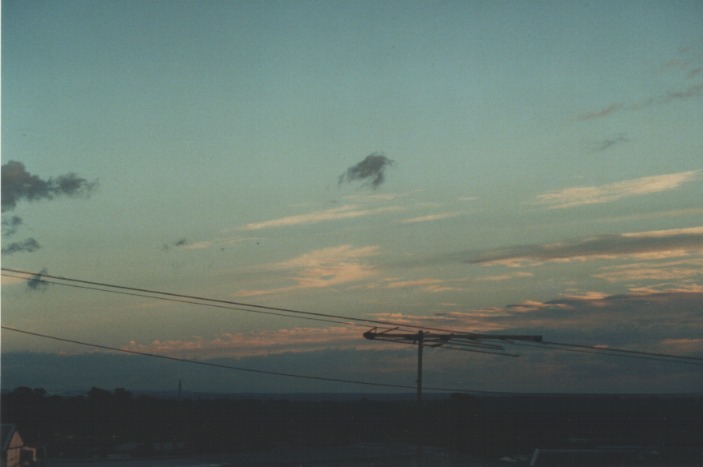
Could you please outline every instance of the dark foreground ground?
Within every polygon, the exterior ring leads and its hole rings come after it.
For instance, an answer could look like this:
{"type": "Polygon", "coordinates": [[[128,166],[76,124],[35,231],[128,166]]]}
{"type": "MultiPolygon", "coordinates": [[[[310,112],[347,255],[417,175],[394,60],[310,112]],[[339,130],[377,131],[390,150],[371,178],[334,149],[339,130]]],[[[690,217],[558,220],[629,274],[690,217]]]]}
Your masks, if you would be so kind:
{"type": "Polygon", "coordinates": [[[2,423],[14,423],[27,445],[36,447],[41,462],[48,466],[80,465],[122,467],[201,466],[309,466],[498,465],[588,465],[703,465],[703,395],[634,396],[610,395],[540,395],[484,396],[448,395],[423,402],[421,409],[412,399],[383,396],[285,398],[287,396],[174,398],[134,395],[123,389],[108,391],[96,388],[78,396],[50,396],[40,389],[20,388],[2,394],[2,423]],[[422,445],[422,461],[418,463],[417,444],[422,445]]]}

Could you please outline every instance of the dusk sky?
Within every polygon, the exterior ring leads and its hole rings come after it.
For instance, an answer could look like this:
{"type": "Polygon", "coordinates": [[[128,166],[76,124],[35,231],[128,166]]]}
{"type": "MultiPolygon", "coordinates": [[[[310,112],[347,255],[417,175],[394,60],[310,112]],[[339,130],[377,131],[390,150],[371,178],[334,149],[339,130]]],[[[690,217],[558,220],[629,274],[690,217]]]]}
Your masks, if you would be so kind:
{"type": "MultiPolygon", "coordinates": [[[[699,1],[466,1],[6,0],[2,2],[2,267],[78,279],[259,305],[460,331],[543,335],[546,340],[703,358],[703,3],[699,1]]],[[[179,303],[26,281],[2,276],[2,326],[136,351],[327,377],[414,385],[414,347],[363,340],[362,333],[372,328],[179,303]]],[[[701,366],[509,346],[518,358],[428,348],[425,357],[427,386],[490,391],[701,392],[703,385],[701,366]]],[[[56,388],[95,386],[170,389],[180,377],[193,390],[264,391],[312,390],[295,379],[204,369],[117,354],[3,330],[3,386],[19,384],[56,388]],[[114,367],[85,363],[115,359],[114,367]]],[[[319,391],[357,391],[356,385],[315,383],[319,391]]]]}

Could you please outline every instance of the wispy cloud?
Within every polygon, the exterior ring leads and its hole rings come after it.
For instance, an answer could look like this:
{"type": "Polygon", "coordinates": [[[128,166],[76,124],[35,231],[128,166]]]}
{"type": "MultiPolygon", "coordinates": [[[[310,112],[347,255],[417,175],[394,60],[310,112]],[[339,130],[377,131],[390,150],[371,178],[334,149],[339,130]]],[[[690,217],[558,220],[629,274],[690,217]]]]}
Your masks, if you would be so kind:
{"type": "Polygon", "coordinates": [[[440,213],[427,215],[404,219],[398,222],[406,224],[413,223],[432,222],[460,216],[463,213],[457,212],[446,212],[440,213]]]}
{"type": "Polygon", "coordinates": [[[166,243],[162,246],[162,251],[169,251],[173,249],[189,251],[200,250],[212,248],[218,248],[222,249],[228,246],[234,245],[245,242],[252,242],[261,240],[261,237],[245,237],[241,236],[227,237],[223,236],[207,240],[190,241],[185,238],[181,238],[172,242],[166,243]]]}
{"type": "Polygon", "coordinates": [[[629,141],[624,134],[619,134],[612,137],[603,140],[598,142],[593,145],[593,152],[603,152],[615,146],[629,141]]]}
{"type": "Polygon", "coordinates": [[[348,245],[342,245],[336,247],[317,249],[286,261],[266,265],[262,268],[269,271],[282,271],[286,273],[286,280],[294,282],[294,285],[264,289],[241,290],[234,295],[241,296],[256,296],[297,291],[305,289],[316,289],[340,285],[354,282],[377,275],[376,268],[363,262],[362,259],[379,254],[378,246],[355,247],[348,245]]]}
{"type": "MultiPolygon", "coordinates": [[[[703,95],[703,83],[695,83],[677,89],[671,90],[657,96],[644,99],[630,104],[616,103],[611,104],[599,110],[584,112],[577,115],[577,120],[583,121],[607,117],[615,113],[623,111],[634,111],[641,110],[654,105],[661,105],[670,103],[676,101],[697,97],[703,95]]],[[[687,79],[693,78],[701,72],[697,69],[687,73],[687,79]]]]}
{"type": "Polygon", "coordinates": [[[518,272],[487,276],[477,278],[476,281],[483,282],[502,282],[515,279],[522,279],[535,276],[534,274],[529,272],[523,271],[518,271],[518,272]]]}
{"type": "Polygon", "coordinates": [[[187,339],[165,340],[155,340],[145,345],[132,339],[124,349],[128,350],[169,355],[180,355],[187,353],[202,358],[225,357],[246,357],[287,353],[299,353],[317,351],[332,347],[339,349],[354,349],[370,347],[361,337],[360,329],[348,327],[309,328],[299,327],[277,330],[242,333],[222,333],[212,338],[208,339],[198,336],[187,339]]]}
{"type": "Polygon", "coordinates": [[[397,193],[385,193],[369,192],[346,195],[342,198],[355,203],[374,202],[392,201],[410,196],[412,194],[417,192],[417,190],[413,192],[397,193]]]}
{"type": "Polygon", "coordinates": [[[613,103],[602,109],[594,111],[590,111],[579,114],[577,117],[578,120],[589,120],[593,119],[602,118],[610,115],[623,109],[624,105],[621,103],[613,103]]]}
{"type": "Polygon", "coordinates": [[[172,248],[179,248],[187,246],[189,242],[186,238],[179,238],[179,239],[166,243],[165,242],[162,246],[162,250],[164,251],[168,251],[172,248]]]}
{"type": "Polygon", "coordinates": [[[671,338],[669,339],[663,339],[660,343],[661,347],[670,351],[674,351],[677,353],[686,353],[703,352],[703,338],[671,338]]]}
{"type": "Polygon", "coordinates": [[[614,266],[602,268],[602,270],[593,276],[610,282],[675,281],[682,281],[696,278],[697,277],[703,277],[703,259],[685,259],[685,260],[661,262],[644,262],[632,264],[614,266]]]}
{"type": "Polygon", "coordinates": [[[411,288],[431,293],[444,292],[449,291],[460,290],[462,289],[454,285],[449,285],[457,281],[450,281],[442,279],[432,278],[422,278],[424,279],[404,280],[390,280],[385,287],[389,289],[411,288]]]}
{"type": "Polygon", "coordinates": [[[271,228],[276,228],[293,226],[346,219],[358,218],[368,216],[373,216],[402,210],[402,207],[394,206],[370,209],[364,209],[357,205],[346,205],[340,207],[308,213],[283,217],[276,219],[260,222],[247,224],[242,228],[245,230],[257,230],[271,228]]]}
{"type": "Polygon", "coordinates": [[[703,252],[703,227],[681,229],[592,236],[575,240],[555,243],[522,245],[490,250],[472,254],[466,261],[472,264],[500,264],[508,266],[519,266],[525,263],[546,262],[568,262],[598,259],[634,258],[643,259],[662,259],[703,252]]]}
{"type": "Polygon", "coordinates": [[[686,47],[679,50],[679,55],[666,61],[662,66],[660,71],[672,73],[671,78],[677,79],[679,83],[677,89],[663,91],[658,94],[630,103],[615,102],[599,110],[584,112],[576,116],[577,120],[587,120],[604,118],[621,111],[637,111],[655,105],[667,104],[679,100],[693,98],[703,95],[703,82],[691,83],[692,80],[698,77],[703,69],[700,65],[700,52],[694,52],[694,48],[686,47]]]}
{"type": "MultiPolygon", "coordinates": [[[[703,300],[703,291],[684,291],[672,289],[668,290],[611,295],[595,292],[546,301],[530,300],[498,307],[478,309],[464,309],[454,305],[449,310],[433,314],[373,313],[369,318],[405,325],[422,326],[462,332],[540,334],[548,340],[617,347],[635,346],[638,350],[650,350],[672,353],[689,353],[701,351],[703,323],[699,315],[703,300]],[[636,326],[640,331],[635,334],[629,331],[636,326]],[[638,323],[649,323],[645,327],[638,323]]],[[[125,349],[172,355],[193,354],[203,358],[228,356],[239,357],[311,352],[326,349],[379,349],[382,344],[376,342],[370,343],[361,338],[359,328],[350,326],[334,326],[325,328],[298,327],[278,330],[240,333],[222,333],[210,338],[195,336],[187,339],[155,340],[149,343],[129,342],[125,349]]]]}
{"type": "Polygon", "coordinates": [[[592,186],[583,186],[568,188],[559,191],[542,194],[537,196],[537,202],[551,209],[561,209],[587,205],[598,204],[616,201],[628,197],[639,196],[668,191],[676,189],[687,183],[700,179],[700,170],[699,170],[637,178],[609,184],[592,186]]]}

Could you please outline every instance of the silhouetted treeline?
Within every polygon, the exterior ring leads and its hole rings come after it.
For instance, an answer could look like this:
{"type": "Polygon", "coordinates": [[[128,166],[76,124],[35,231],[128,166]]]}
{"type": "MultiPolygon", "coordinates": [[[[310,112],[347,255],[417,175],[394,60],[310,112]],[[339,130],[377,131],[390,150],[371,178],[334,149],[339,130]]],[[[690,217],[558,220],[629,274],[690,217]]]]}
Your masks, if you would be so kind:
{"type": "Polygon", "coordinates": [[[361,394],[357,400],[287,400],[283,398],[251,399],[216,398],[192,399],[160,398],[133,394],[121,388],[112,391],[96,388],[81,396],[50,396],[44,390],[21,387],[2,395],[2,423],[16,423],[27,443],[46,446],[48,456],[78,456],[108,454],[129,443],[136,447],[131,454],[153,455],[153,443],[169,443],[175,449],[191,452],[267,449],[290,446],[338,446],[364,442],[414,443],[420,439],[424,445],[456,448],[483,455],[498,455],[531,451],[536,447],[616,445],[636,445],[654,447],[665,453],[674,448],[696,447],[703,444],[703,396],[529,396],[456,396],[424,402],[421,411],[414,401],[365,398],[361,394]]]}

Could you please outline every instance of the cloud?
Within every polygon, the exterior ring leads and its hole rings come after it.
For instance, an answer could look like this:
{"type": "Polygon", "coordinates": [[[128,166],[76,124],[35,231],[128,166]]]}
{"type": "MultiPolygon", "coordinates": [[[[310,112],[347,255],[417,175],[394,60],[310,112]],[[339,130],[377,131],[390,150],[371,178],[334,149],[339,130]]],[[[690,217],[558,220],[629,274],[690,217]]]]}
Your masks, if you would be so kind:
{"type": "Polygon", "coordinates": [[[393,280],[386,285],[386,288],[391,289],[408,288],[417,289],[426,292],[433,293],[459,290],[463,290],[455,286],[447,285],[448,281],[442,279],[430,278],[422,278],[424,279],[407,280],[403,281],[393,280]]]}
{"type": "MultiPolygon", "coordinates": [[[[627,104],[620,102],[611,104],[599,110],[586,112],[577,115],[577,120],[589,120],[607,117],[619,111],[637,111],[653,105],[667,104],[673,101],[697,97],[703,94],[703,83],[685,83],[701,75],[702,68],[697,64],[697,60],[685,56],[683,57],[677,57],[667,61],[662,68],[663,70],[676,73],[677,77],[682,80],[679,89],[670,90],[632,103],[627,104]]],[[[681,53],[687,54],[689,50],[681,50],[681,53]]]]}
{"type": "Polygon", "coordinates": [[[543,327],[545,331],[552,329],[551,333],[564,332],[574,336],[581,334],[595,336],[601,341],[590,343],[616,346],[631,343],[638,343],[651,348],[652,344],[663,339],[698,337],[703,329],[703,321],[699,319],[700,308],[703,304],[703,293],[670,290],[660,292],[630,293],[591,298],[565,298],[545,302],[543,308],[536,309],[531,313],[520,318],[522,323],[515,322],[515,316],[505,322],[511,321],[521,327],[543,327]]]}
{"type": "Polygon", "coordinates": [[[583,261],[593,259],[612,259],[630,257],[645,259],[678,257],[696,252],[703,252],[703,226],[691,228],[618,234],[597,235],[571,241],[543,244],[521,245],[489,250],[473,254],[465,261],[471,264],[501,264],[511,266],[517,266],[527,262],[536,262],[555,261],[562,262],[583,261]]]}
{"type": "Polygon", "coordinates": [[[362,161],[346,170],[339,178],[339,184],[346,182],[350,183],[358,180],[363,181],[367,181],[367,185],[374,189],[378,188],[385,180],[385,169],[395,163],[381,153],[374,153],[369,155],[362,161]]]}
{"type": "Polygon", "coordinates": [[[2,248],[2,254],[9,255],[14,254],[20,252],[32,252],[38,250],[40,247],[39,243],[33,238],[29,238],[20,242],[14,242],[2,248]]]}
{"type": "Polygon", "coordinates": [[[692,79],[696,77],[702,73],[703,72],[703,68],[697,68],[689,71],[687,75],[687,79],[692,79]]]}
{"type": "Polygon", "coordinates": [[[601,118],[608,116],[614,113],[623,109],[624,105],[621,103],[613,103],[602,109],[595,111],[591,111],[579,114],[577,117],[578,120],[587,120],[601,118]]]}
{"type": "Polygon", "coordinates": [[[26,284],[29,289],[34,291],[39,290],[43,291],[48,287],[48,283],[42,279],[43,274],[44,275],[48,273],[46,268],[34,275],[26,281],[26,284]]]}
{"type": "Polygon", "coordinates": [[[603,268],[601,271],[593,276],[610,282],[655,281],[681,281],[691,279],[699,276],[703,276],[703,259],[685,259],[687,260],[673,261],[661,263],[648,262],[616,266],[603,268]]]}
{"type": "Polygon", "coordinates": [[[18,216],[13,216],[8,218],[3,216],[2,221],[2,234],[7,236],[11,236],[15,234],[19,226],[23,223],[22,219],[18,216]]]}
{"type": "Polygon", "coordinates": [[[162,250],[164,251],[168,251],[172,248],[186,247],[190,244],[186,238],[183,237],[178,239],[162,245],[162,250]]]}
{"type": "Polygon", "coordinates": [[[18,202],[23,200],[30,201],[46,199],[50,200],[58,196],[89,196],[97,186],[97,182],[89,182],[73,173],[62,175],[44,180],[27,172],[23,163],[15,161],[8,161],[2,168],[2,211],[12,211],[18,202]]]}
{"type": "Polygon", "coordinates": [[[537,195],[537,203],[548,206],[548,209],[561,209],[587,205],[598,204],[616,201],[628,197],[645,195],[677,189],[685,183],[700,180],[700,170],[637,178],[599,186],[585,186],[569,188],[554,192],[537,195]]]}
{"type": "Polygon", "coordinates": [[[187,339],[165,340],[155,340],[147,344],[142,344],[133,339],[123,348],[127,350],[170,355],[180,355],[187,353],[203,358],[222,357],[234,357],[238,358],[287,353],[300,353],[317,351],[332,347],[339,349],[355,349],[371,347],[362,337],[359,328],[349,327],[310,328],[298,327],[268,331],[263,331],[243,333],[222,333],[210,339],[197,336],[187,339]]]}
{"type": "Polygon", "coordinates": [[[415,192],[397,193],[370,193],[366,193],[345,195],[344,199],[355,202],[372,202],[395,201],[395,200],[407,197],[415,192]]]}
{"type": "Polygon", "coordinates": [[[523,271],[519,271],[519,272],[488,276],[481,277],[476,279],[476,281],[483,282],[502,282],[514,279],[518,279],[523,278],[532,277],[535,275],[532,273],[523,271]]]}
{"type": "MultiPolygon", "coordinates": [[[[9,161],[1,167],[1,210],[3,215],[2,222],[2,234],[7,237],[13,236],[23,222],[19,216],[5,217],[5,213],[14,210],[18,202],[23,200],[32,201],[45,199],[50,200],[58,196],[89,196],[97,186],[97,182],[90,182],[71,173],[44,180],[27,172],[23,163],[15,161],[9,161]]],[[[8,255],[20,252],[33,252],[40,248],[39,244],[33,237],[20,242],[14,242],[2,248],[2,254],[8,255]]]]}
{"type": "Polygon", "coordinates": [[[445,213],[440,213],[429,215],[424,216],[420,216],[412,218],[404,219],[398,222],[406,224],[411,223],[431,222],[451,218],[461,215],[461,212],[443,212],[445,213]]]}
{"type": "Polygon", "coordinates": [[[683,99],[700,96],[703,92],[703,83],[699,83],[697,84],[691,85],[683,89],[679,90],[670,91],[660,100],[662,103],[666,103],[675,100],[683,99]]]}
{"type": "Polygon", "coordinates": [[[245,230],[257,230],[269,228],[275,228],[309,224],[327,221],[356,218],[382,214],[401,210],[401,208],[394,206],[372,209],[363,209],[356,205],[346,205],[341,207],[304,214],[289,216],[277,219],[255,223],[246,224],[243,228],[245,230]]]}
{"type": "MultiPolygon", "coordinates": [[[[576,116],[576,120],[583,121],[607,117],[617,112],[624,111],[637,111],[655,105],[667,104],[676,101],[697,97],[703,94],[703,83],[691,84],[680,89],[671,90],[659,95],[626,105],[622,103],[613,103],[602,109],[595,111],[584,112],[576,116]]],[[[695,78],[700,72],[700,68],[687,73],[687,79],[695,78]]]]}
{"type": "Polygon", "coordinates": [[[613,137],[605,139],[595,144],[593,148],[593,152],[603,152],[618,144],[624,143],[629,141],[624,134],[620,134],[613,137]]]}
{"type": "Polygon", "coordinates": [[[665,339],[660,342],[661,346],[667,349],[675,349],[675,353],[684,353],[703,352],[703,339],[699,338],[672,338],[670,339],[665,339]]]}
{"type": "MultiPolygon", "coordinates": [[[[383,313],[371,317],[401,323],[471,332],[541,335],[551,341],[703,357],[700,310],[703,305],[703,290],[694,293],[670,290],[658,292],[609,295],[594,293],[587,298],[564,297],[549,301],[528,300],[512,305],[479,309],[465,309],[455,304],[448,311],[431,315],[383,313]]],[[[520,354],[520,358],[508,358],[427,347],[424,356],[424,380],[428,387],[445,387],[494,391],[543,392],[662,393],[699,391],[703,381],[700,371],[693,371],[691,366],[665,362],[551,350],[538,345],[514,346],[506,343],[506,349],[520,354]]],[[[369,328],[334,325],[328,328],[301,327],[255,332],[221,332],[212,335],[173,338],[165,337],[152,341],[126,340],[123,349],[196,359],[240,367],[359,380],[412,384],[416,375],[416,347],[363,339],[362,333],[369,328]]],[[[174,362],[95,352],[77,354],[68,346],[68,355],[29,353],[3,353],[3,382],[12,387],[32,381],[31,387],[75,387],[77,381],[85,381],[85,388],[98,383],[104,387],[126,386],[137,389],[162,389],[165,381],[183,380],[185,389],[230,392],[233,386],[242,392],[319,392],[319,382],[302,387],[289,379],[265,377],[242,377],[242,373],[200,368],[174,362]]],[[[349,391],[350,385],[331,386],[330,390],[349,391]]]]}
{"type": "Polygon", "coordinates": [[[286,271],[286,281],[294,281],[294,285],[264,289],[243,290],[236,293],[235,296],[257,296],[269,294],[292,292],[307,289],[314,289],[330,287],[358,281],[378,274],[376,268],[362,262],[362,258],[376,255],[380,252],[378,246],[356,247],[349,245],[340,246],[314,250],[289,260],[270,264],[263,267],[266,271],[286,271]]]}

